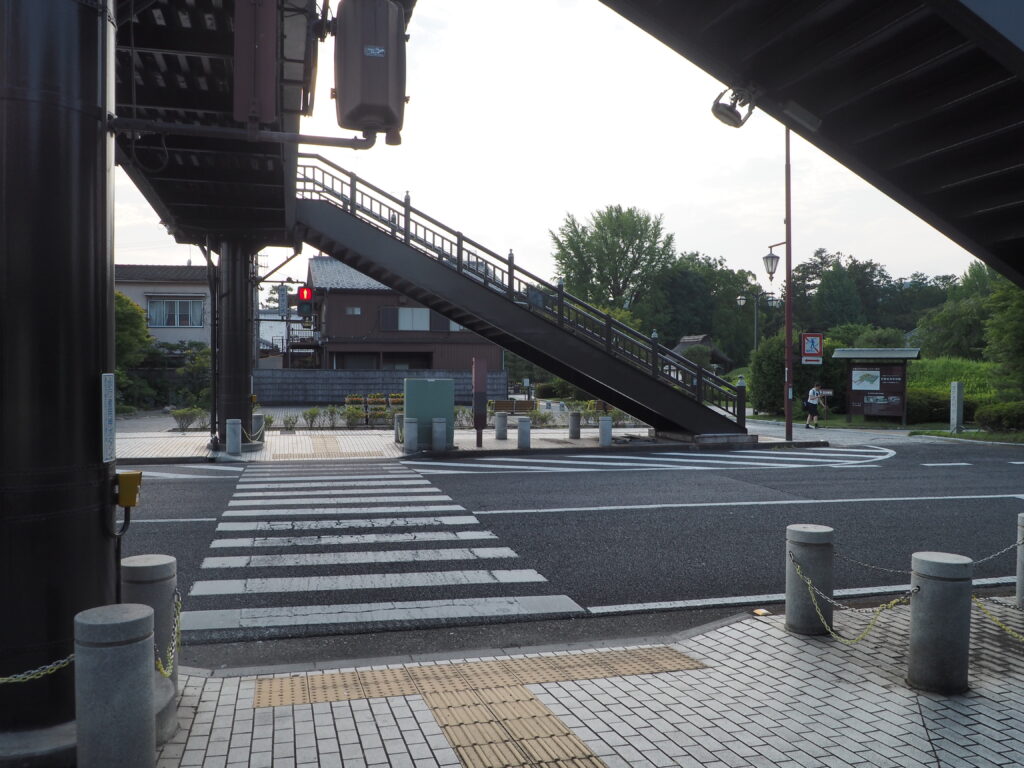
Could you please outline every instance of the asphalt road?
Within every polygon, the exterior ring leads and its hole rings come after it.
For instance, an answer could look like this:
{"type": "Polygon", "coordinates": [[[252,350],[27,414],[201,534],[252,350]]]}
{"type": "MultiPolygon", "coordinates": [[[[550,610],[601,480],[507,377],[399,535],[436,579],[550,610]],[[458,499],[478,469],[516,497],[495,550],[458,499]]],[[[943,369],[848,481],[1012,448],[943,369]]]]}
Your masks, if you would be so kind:
{"type": "MultiPolygon", "coordinates": [[[[979,559],[1013,544],[1018,513],[1024,510],[1024,447],[906,438],[875,440],[876,449],[851,444],[849,434],[842,449],[817,451],[776,451],[721,457],[701,453],[703,461],[628,452],[589,463],[594,457],[550,456],[402,464],[412,477],[428,481],[423,490],[441,493],[479,521],[467,529],[487,532],[493,539],[484,545],[514,550],[515,562],[482,566],[538,573],[541,583],[500,585],[502,593],[567,596],[585,611],[575,616],[511,623],[400,621],[390,626],[310,627],[192,635],[183,658],[193,666],[256,666],[333,659],[421,656],[461,650],[591,642],[602,639],[660,636],[739,611],[722,598],[766,596],[784,591],[784,531],[789,523],[819,523],[836,528],[837,554],[896,571],[908,570],[911,552],[929,550],[958,552],[979,559]],[[649,603],[707,600],[701,610],[650,611],[649,603]]],[[[238,594],[218,597],[189,597],[198,582],[236,578],[238,573],[200,567],[206,557],[233,552],[209,548],[237,487],[238,467],[189,465],[144,467],[143,497],[123,553],[160,552],[176,555],[185,606],[243,608],[250,605],[281,606],[289,601],[282,593],[262,594],[248,580],[238,594]]],[[[450,586],[304,592],[303,605],[494,595],[495,586],[450,586]]],[[[863,567],[840,557],[836,563],[836,586],[849,588],[906,584],[910,575],[863,567]]],[[[385,571],[407,578],[432,567],[418,563],[369,564],[344,571],[362,574],[385,571]]],[[[977,566],[976,578],[1011,577],[1015,570],[1011,552],[977,566]]],[[[305,579],[309,574],[295,567],[254,570],[259,577],[305,579]]],[[[299,465],[274,465],[278,483],[306,470],[299,465]]],[[[305,549],[318,554],[345,547],[319,546],[305,549]]],[[[338,463],[334,472],[352,472],[353,463],[338,463]]],[[[261,469],[251,465],[245,475],[254,477],[261,469]]]]}

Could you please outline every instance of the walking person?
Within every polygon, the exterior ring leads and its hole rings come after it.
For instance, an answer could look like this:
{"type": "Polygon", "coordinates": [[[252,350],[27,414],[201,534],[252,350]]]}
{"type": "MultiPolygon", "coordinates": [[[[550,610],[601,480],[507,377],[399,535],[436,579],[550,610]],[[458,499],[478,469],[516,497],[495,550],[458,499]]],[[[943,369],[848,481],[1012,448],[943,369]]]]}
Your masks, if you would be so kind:
{"type": "Polygon", "coordinates": [[[817,424],[819,416],[819,402],[822,396],[819,383],[815,383],[808,392],[804,405],[807,416],[806,429],[817,429],[817,424]]]}

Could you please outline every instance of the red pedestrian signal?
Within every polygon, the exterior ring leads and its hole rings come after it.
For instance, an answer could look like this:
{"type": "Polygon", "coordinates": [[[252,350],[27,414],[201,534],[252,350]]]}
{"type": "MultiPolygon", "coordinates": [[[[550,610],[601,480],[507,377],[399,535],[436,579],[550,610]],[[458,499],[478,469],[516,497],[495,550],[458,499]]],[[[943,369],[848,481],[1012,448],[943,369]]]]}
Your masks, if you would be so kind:
{"type": "Polygon", "coordinates": [[[313,291],[311,287],[307,286],[303,286],[298,289],[297,296],[297,312],[300,317],[304,319],[313,317],[313,291]]]}

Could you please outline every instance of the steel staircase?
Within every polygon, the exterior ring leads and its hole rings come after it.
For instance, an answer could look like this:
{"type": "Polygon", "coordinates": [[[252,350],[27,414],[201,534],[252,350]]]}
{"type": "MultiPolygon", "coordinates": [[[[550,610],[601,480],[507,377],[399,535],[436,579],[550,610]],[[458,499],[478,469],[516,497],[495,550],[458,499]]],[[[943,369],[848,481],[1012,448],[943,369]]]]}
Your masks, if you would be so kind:
{"type": "Polygon", "coordinates": [[[401,201],[317,155],[299,155],[295,216],[297,228],[307,243],[630,414],[662,432],[692,434],[745,434],[745,392],[579,299],[516,265],[512,256],[503,257],[411,207],[408,198],[401,201]]]}

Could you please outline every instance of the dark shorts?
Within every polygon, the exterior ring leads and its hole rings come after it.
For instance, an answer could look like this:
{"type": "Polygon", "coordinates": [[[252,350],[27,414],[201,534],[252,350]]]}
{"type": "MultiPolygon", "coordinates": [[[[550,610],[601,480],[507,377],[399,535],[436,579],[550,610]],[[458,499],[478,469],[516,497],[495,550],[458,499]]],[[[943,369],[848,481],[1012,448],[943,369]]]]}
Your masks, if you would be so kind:
{"type": "Polygon", "coordinates": [[[815,417],[819,416],[819,408],[818,404],[807,402],[805,400],[804,406],[805,412],[809,415],[815,416],[815,417]]]}

